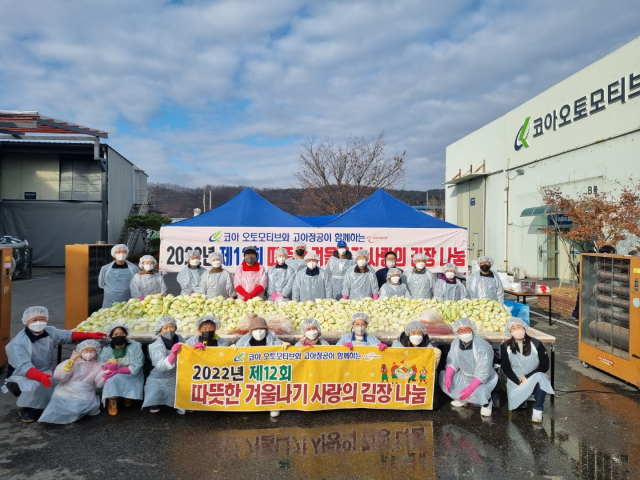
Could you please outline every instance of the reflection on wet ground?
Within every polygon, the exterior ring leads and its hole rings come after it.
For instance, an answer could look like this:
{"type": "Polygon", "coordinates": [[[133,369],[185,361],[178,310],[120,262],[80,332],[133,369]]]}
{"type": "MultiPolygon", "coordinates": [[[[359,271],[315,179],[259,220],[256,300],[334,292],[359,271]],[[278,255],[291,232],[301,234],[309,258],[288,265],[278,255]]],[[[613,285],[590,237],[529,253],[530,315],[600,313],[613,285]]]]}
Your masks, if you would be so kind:
{"type": "Polygon", "coordinates": [[[558,338],[556,388],[559,394],[553,407],[547,399],[543,425],[536,426],[531,423],[531,410],[507,412],[504,392],[495,392],[495,404],[500,405],[489,419],[480,418],[479,408],[453,409],[441,394],[436,397],[437,409],[430,412],[347,410],[328,412],[284,412],[275,422],[265,413],[211,413],[199,412],[183,415],[167,410],[155,416],[138,408],[122,409],[118,417],[110,417],[104,413],[69,426],[25,425],[18,420],[14,398],[0,394],[0,478],[121,478],[338,479],[466,478],[481,479],[543,478],[594,479],[640,478],[640,407],[638,391],[592,368],[585,370],[577,359],[577,330],[557,325],[547,331],[558,338]]]}

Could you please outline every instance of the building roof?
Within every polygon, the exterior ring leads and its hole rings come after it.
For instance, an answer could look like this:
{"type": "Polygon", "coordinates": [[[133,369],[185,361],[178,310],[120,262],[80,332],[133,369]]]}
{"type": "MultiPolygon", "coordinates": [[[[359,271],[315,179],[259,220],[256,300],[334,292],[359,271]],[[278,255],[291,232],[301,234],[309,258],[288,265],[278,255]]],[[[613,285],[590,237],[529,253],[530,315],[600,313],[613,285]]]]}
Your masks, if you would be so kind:
{"type": "Polygon", "coordinates": [[[16,135],[24,135],[29,133],[44,134],[54,134],[75,135],[80,134],[102,138],[108,138],[107,132],[75,124],[40,115],[37,111],[14,111],[0,110],[0,133],[16,135]]]}

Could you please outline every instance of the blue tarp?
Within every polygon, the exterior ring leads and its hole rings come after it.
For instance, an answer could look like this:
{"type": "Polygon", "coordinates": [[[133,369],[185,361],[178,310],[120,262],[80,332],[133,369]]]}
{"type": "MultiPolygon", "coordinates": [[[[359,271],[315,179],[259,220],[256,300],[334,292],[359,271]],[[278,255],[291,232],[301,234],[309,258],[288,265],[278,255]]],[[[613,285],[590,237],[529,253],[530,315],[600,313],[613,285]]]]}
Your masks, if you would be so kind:
{"type": "Polygon", "coordinates": [[[320,226],[323,227],[369,227],[376,228],[380,227],[393,228],[463,228],[420,212],[380,189],[367,198],[359,202],[335,218],[320,226]]]}
{"type": "Polygon", "coordinates": [[[166,226],[187,226],[200,227],[205,226],[228,227],[310,227],[310,224],[285,212],[264,199],[250,188],[246,188],[233,198],[218,207],[200,215],[168,225],[166,226]]]}
{"type": "Polygon", "coordinates": [[[315,216],[297,216],[295,217],[310,224],[313,226],[320,226],[335,218],[341,214],[333,214],[335,215],[315,216]]]}

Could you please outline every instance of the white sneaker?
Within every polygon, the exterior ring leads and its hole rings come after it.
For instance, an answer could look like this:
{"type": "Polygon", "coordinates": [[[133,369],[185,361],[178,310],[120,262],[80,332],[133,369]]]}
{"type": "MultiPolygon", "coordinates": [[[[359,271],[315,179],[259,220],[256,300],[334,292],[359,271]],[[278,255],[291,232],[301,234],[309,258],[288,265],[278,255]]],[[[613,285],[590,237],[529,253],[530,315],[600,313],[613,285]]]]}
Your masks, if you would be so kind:
{"type": "Polygon", "coordinates": [[[532,420],[532,422],[537,423],[542,423],[543,412],[538,410],[533,409],[532,420]]]}
{"type": "Polygon", "coordinates": [[[280,415],[280,411],[271,411],[270,414],[271,417],[278,417],[280,415]]]}
{"type": "Polygon", "coordinates": [[[487,407],[483,406],[482,406],[480,411],[481,415],[482,416],[486,417],[490,417],[492,414],[492,401],[490,401],[487,407]]]}
{"type": "Polygon", "coordinates": [[[176,411],[178,414],[183,415],[186,413],[186,410],[181,408],[177,408],[176,411]]]}
{"type": "Polygon", "coordinates": [[[451,402],[451,406],[458,408],[466,406],[466,402],[465,402],[458,400],[454,400],[451,402]]]}

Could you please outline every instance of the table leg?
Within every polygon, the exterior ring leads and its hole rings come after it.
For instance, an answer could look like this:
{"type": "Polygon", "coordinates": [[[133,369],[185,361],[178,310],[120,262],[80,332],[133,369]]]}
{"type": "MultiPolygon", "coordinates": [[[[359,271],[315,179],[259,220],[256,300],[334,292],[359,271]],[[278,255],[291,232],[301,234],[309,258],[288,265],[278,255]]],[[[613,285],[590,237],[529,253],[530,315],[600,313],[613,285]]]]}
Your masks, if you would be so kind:
{"type": "Polygon", "coordinates": [[[57,363],[58,364],[60,364],[62,360],[62,346],[60,343],[58,346],[57,363]]]}
{"type": "Polygon", "coordinates": [[[527,296],[523,296],[523,304],[526,305],[527,303],[527,296]]]}
{"type": "Polygon", "coordinates": [[[552,324],[552,298],[549,294],[548,298],[549,300],[549,309],[548,313],[549,317],[549,326],[553,325],[552,324]]]}
{"type": "MultiPolygon", "coordinates": [[[[551,372],[550,374],[551,378],[550,380],[552,388],[555,390],[555,344],[554,342],[551,346],[551,366],[550,364],[551,372]]],[[[554,403],[555,395],[551,395],[551,397],[550,401],[553,406],[554,403]]]]}

